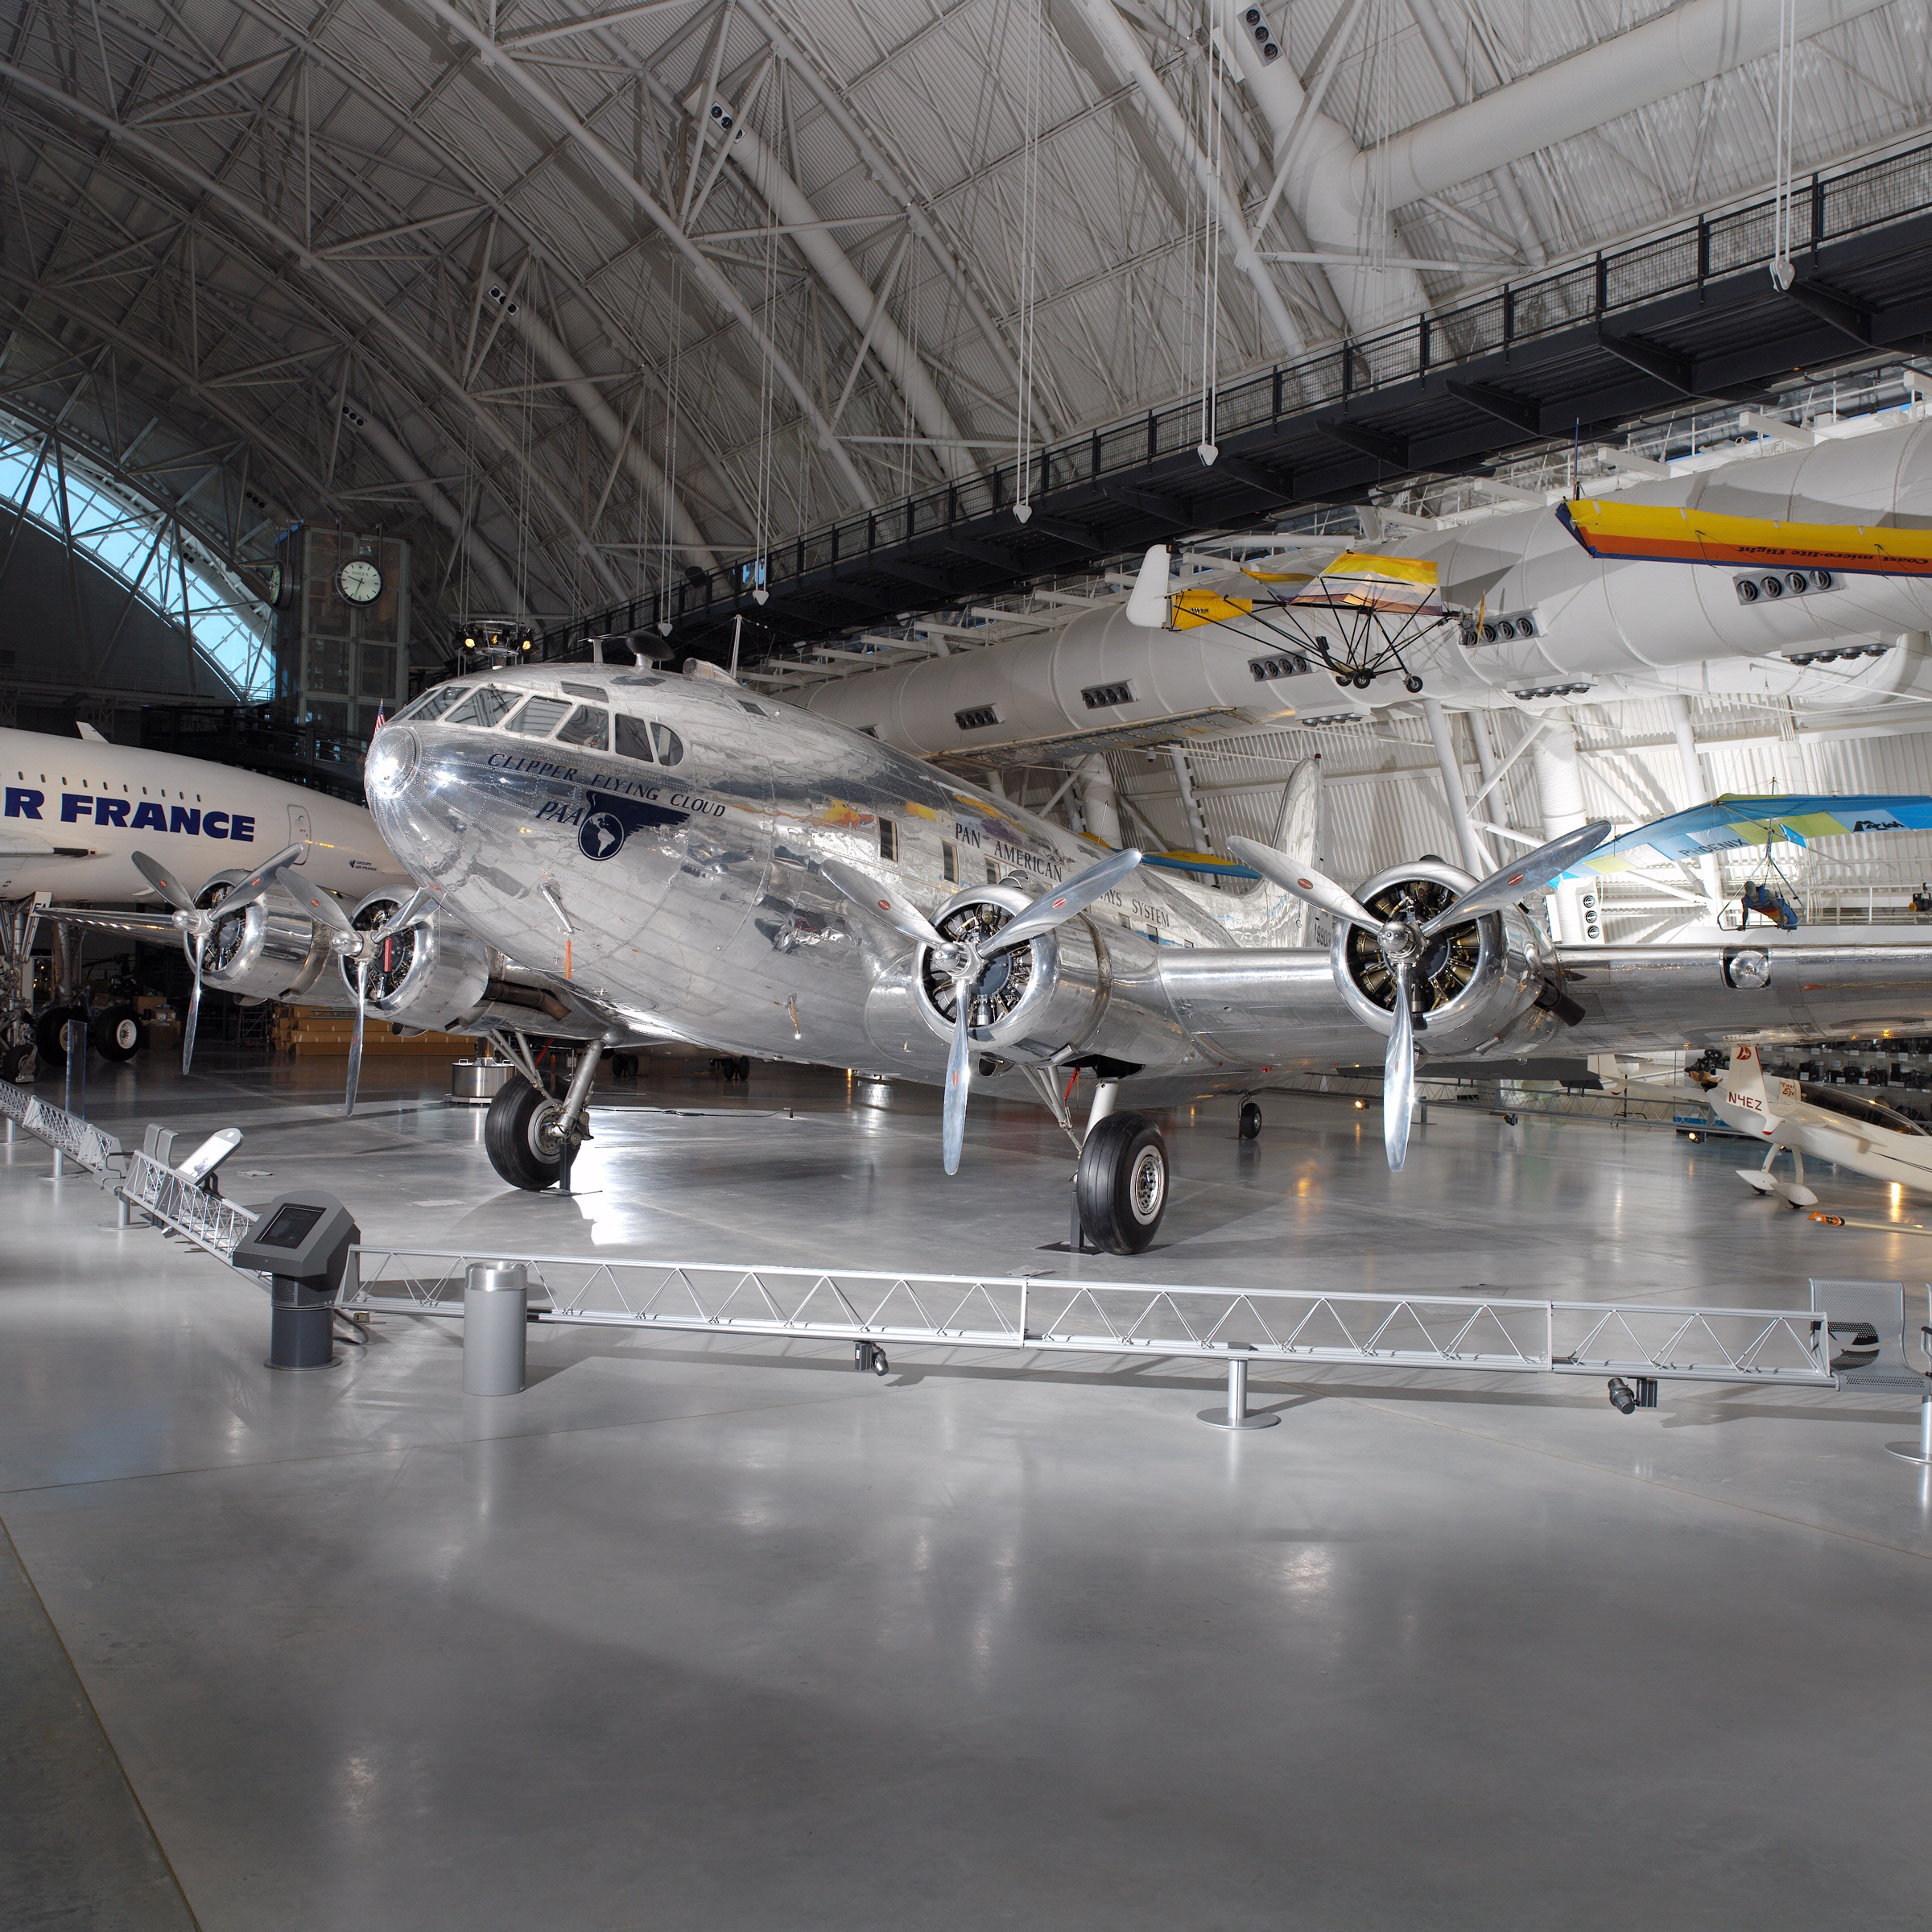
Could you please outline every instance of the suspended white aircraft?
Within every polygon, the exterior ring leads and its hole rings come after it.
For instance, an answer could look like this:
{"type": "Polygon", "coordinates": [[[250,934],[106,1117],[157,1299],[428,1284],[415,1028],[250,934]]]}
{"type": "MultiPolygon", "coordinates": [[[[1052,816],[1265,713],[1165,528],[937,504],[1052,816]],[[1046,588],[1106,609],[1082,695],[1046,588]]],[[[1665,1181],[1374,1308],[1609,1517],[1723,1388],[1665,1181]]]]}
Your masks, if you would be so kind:
{"type": "MultiPolygon", "coordinates": [[[[272,854],[295,881],[355,898],[407,878],[362,807],[264,775],[162,752],[116,745],[84,724],[75,738],[0,729],[0,1053],[10,1077],[37,1032],[44,1053],[56,1046],[79,1009],[55,1009],[31,1023],[31,952],[38,923],[60,915],[49,908],[114,906],[166,898],[155,873],[199,881],[193,920],[178,921],[172,907],[97,915],[82,923],[145,938],[186,933],[191,962],[196,956],[192,926],[207,927],[207,909],[272,854]]],[[[90,1037],[105,1057],[124,1060],[138,1049],[141,1032],[131,1009],[117,1006],[91,1015],[90,1037]]],[[[347,1005],[332,976],[315,994],[316,1004],[347,1005]]],[[[325,947],[315,956],[311,986],[330,958],[325,947]]],[[[199,976],[188,1042],[199,1002],[199,976]]]]}
{"type": "MultiPolygon", "coordinates": [[[[520,1073],[492,1104],[484,1138],[497,1173],[529,1190],[557,1183],[584,1139],[597,1049],[666,1036],[739,1054],[848,1067],[942,1087],[945,1166],[961,1165],[968,1087],[976,1081],[1048,1106],[1080,1146],[1077,1196],[1087,1237],[1109,1252],[1137,1252],[1154,1237],[1169,1196],[1165,1141],[1141,1107],[1257,1088],[1268,1071],[1356,1059],[1364,1029],[1388,1036],[1385,1137],[1391,1166],[1406,1158],[1417,1054],[1517,1059],[1561,1038],[1569,1052],[1682,1051],[1737,1038],[1810,1038],[1923,1022],[1932,1011],[1932,947],[1553,947],[1521,903],[1608,834],[1586,826],[1484,881],[1427,859],[1389,869],[1351,894],[1299,857],[1253,843],[1236,848],[1265,881],[1245,896],[1212,890],[1090,842],[861,733],[748,692],[720,674],[679,675],[596,662],[493,671],[438,687],[376,736],[365,774],[376,824],[419,887],[377,890],[346,914],[326,892],[299,889],[294,918],[271,910],[272,867],[215,910],[204,943],[235,989],[278,998],[288,968],[322,947],[355,1009],[405,1026],[488,1033],[520,1073]],[[535,1051],[547,1038],[586,1046],[566,1094],[547,1089],[535,1051]],[[1284,944],[1300,899],[1327,910],[1337,930],[1327,949],[1284,944]],[[1098,1084],[1084,1133],[1068,1119],[1064,1092],[1083,1069],[1098,1084]]],[[[170,892],[188,923],[197,894],[170,892]]]]}
{"type": "Polygon", "coordinates": [[[1732,1050],[1728,1071],[1703,1095],[1707,1104],[1728,1125],[1767,1145],[1762,1167],[1738,1169],[1738,1174],[1761,1193],[1777,1195],[1799,1210],[1817,1206],[1818,1196],[1806,1183],[1804,1156],[1808,1154],[1858,1174],[1922,1190],[1932,1191],[1932,1133],[1890,1107],[1840,1088],[1765,1073],[1758,1049],[1742,1043],[1732,1050]],[[1770,1170],[1780,1150],[1791,1152],[1795,1172],[1790,1180],[1777,1179],[1770,1170]]]}

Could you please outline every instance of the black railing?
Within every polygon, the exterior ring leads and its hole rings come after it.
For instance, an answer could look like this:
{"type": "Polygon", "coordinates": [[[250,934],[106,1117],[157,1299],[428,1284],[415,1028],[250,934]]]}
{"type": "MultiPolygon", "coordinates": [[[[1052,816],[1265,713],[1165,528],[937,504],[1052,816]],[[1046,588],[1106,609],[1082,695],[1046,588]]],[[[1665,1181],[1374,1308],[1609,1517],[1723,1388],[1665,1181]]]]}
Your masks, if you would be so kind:
{"type": "MultiPolygon", "coordinates": [[[[1212,411],[1216,437],[1230,436],[1333,402],[1339,405],[1629,309],[1773,261],[1776,203],[1770,198],[1593,258],[1368,337],[1343,341],[1220,390],[1212,411]]],[[[588,634],[646,630],[667,613],[672,622],[744,606],[760,587],[770,595],[840,562],[855,563],[876,550],[985,518],[1019,498],[1014,465],[1006,464],[803,535],[773,548],[762,561],[754,555],[706,572],[693,568],[660,598],[655,593],[546,633],[540,650],[548,658],[588,634]]],[[[1795,255],[1932,208],[1932,142],[1831,176],[1816,175],[1791,196],[1790,251],[1795,255]]],[[[1030,460],[1032,497],[1128,472],[1191,450],[1199,440],[1202,405],[1196,397],[1042,448],[1030,460]]]]}

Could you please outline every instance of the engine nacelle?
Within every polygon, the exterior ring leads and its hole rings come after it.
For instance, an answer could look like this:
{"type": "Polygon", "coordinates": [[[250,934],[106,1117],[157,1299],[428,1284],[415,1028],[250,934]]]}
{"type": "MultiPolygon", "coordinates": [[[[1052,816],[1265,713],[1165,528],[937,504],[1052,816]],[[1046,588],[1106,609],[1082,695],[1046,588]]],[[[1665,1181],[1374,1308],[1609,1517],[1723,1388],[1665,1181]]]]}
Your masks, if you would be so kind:
{"type": "MultiPolygon", "coordinates": [[[[367,965],[367,1005],[371,1017],[423,1030],[464,1031],[475,1020],[491,978],[491,951],[483,941],[449,923],[432,909],[383,939],[379,952],[367,965]]],[[[358,902],[350,920],[359,931],[372,931],[391,916],[408,895],[396,889],[379,889],[358,902]]],[[[353,1005],[358,964],[346,955],[339,961],[338,978],[353,1005]]]]}
{"type": "MultiPolygon", "coordinates": [[[[534,976],[524,976],[485,943],[431,908],[387,937],[367,969],[367,1004],[371,1018],[416,1030],[474,1034],[497,1027],[576,1039],[599,1038],[599,1024],[575,1013],[534,976]]],[[[350,918],[359,931],[372,931],[391,916],[407,895],[394,889],[378,889],[358,903],[350,918]]],[[[336,980],[354,1009],[356,961],[341,955],[336,980]]]]}
{"type": "MultiPolygon", "coordinates": [[[[1525,1052],[1561,1026],[1556,1013],[1537,1004],[1550,976],[1546,945],[1529,918],[1513,905],[1448,928],[1431,943],[1413,975],[1418,1048],[1436,1058],[1491,1051],[1507,1041],[1512,1053],[1525,1052]]],[[[1371,933],[1338,920],[1330,956],[1338,988],[1352,1010],[1365,1025],[1385,1035],[1391,1030],[1395,984],[1371,933]]],[[[1391,869],[1369,880],[1355,895],[1365,909],[1386,920],[1408,909],[1419,922],[1430,919],[1477,882],[1468,873],[1439,861],[1422,860],[1391,869]]]]}
{"type": "MultiPolygon", "coordinates": [[[[237,914],[214,924],[203,949],[203,979],[209,985],[246,999],[299,1000],[307,1004],[342,1009],[353,1008],[353,993],[345,996],[334,976],[327,972],[331,952],[327,933],[300,910],[294,898],[278,886],[237,914]]],[[[217,873],[195,894],[198,905],[213,906],[250,875],[240,869],[217,873]]]]}
{"type": "MultiPolygon", "coordinates": [[[[1177,1051],[1180,1032],[1166,1002],[1158,997],[1152,944],[1134,935],[1117,935],[1081,914],[993,959],[981,977],[971,1036],[975,1050],[993,1051],[1016,1062],[1040,1063],[1068,1050],[1137,1065],[1165,1062],[1177,1051]]],[[[947,939],[987,938],[1034,902],[1034,894],[1019,886],[1001,884],[966,887],[941,906],[933,923],[947,939]]],[[[930,948],[921,945],[914,954],[913,1001],[928,1029],[950,1045],[955,1027],[954,981],[934,964],[930,948]]]]}

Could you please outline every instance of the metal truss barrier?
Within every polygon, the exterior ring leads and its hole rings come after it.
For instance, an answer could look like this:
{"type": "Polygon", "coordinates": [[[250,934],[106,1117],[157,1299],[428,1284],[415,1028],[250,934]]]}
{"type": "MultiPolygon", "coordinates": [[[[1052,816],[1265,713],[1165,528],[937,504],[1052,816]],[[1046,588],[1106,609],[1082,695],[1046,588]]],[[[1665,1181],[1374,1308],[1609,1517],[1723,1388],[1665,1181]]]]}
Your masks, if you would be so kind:
{"type": "Polygon", "coordinates": [[[119,1141],[84,1120],[47,1104],[14,1083],[0,1080],[0,1115],[10,1119],[93,1176],[104,1186],[117,1172],[116,1164],[126,1157],[119,1141]]]}
{"type": "Polygon", "coordinates": [[[532,1309],[546,1321],[630,1328],[1119,1355],[1140,1353],[1230,1361],[1533,1373],[1835,1386],[1826,1314],[1646,1303],[1608,1304],[1360,1292],[1211,1287],[498,1254],[362,1245],[352,1249],[338,1304],[341,1310],[461,1318],[465,1275],[471,1265],[522,1265],[529,1272],[532,1309]]]}
{"type": "Polygon", "coordinates": [[[142,1150],[130,1156],[127,1172],[116,1193],[127,1206],[179,1234],[225,1262],[231,1262],[234,1251],[258,1216],[250,1210],[211,1192],[142,1150]]]}

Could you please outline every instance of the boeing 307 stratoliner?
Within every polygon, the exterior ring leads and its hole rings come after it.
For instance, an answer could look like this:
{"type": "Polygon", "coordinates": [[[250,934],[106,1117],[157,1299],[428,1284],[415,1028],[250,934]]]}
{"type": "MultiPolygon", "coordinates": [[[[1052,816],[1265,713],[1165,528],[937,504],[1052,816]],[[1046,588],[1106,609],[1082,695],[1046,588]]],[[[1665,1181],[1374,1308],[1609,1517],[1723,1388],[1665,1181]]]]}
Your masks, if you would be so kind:
{"type": "Polygon", "coordinates": [[[324,943],[357,1010],[409,1026],[487,1034],[520,1073],[492,1103],[485,1139],[497,1173],[528,1190],[555,1183],[583,1137],[597,1049],[669,1037],[733,1053],[836,1065],[943,1086],[945,1165],[960,1166],[968,1090],[975,1081],[1038,1097],[1079,1141],[1078,1199],[1086,1236],[1108,1251],[1136,1252],[1152,1240],[1167,1202],[1167,1151],[1146,1107],[1203,1092],[1257,1091],[1271,1071],[1358,1057],[1364,1033],[1385,1036],[1387,1156],[1403,1163],[1418,1057],[1657,1051],[1921,1027],[1932,1004],[1932,949],[1909,947],[1554,947],[1526,902],[1608,834],[1602,823],[1580,828],[1483,882],[1432,858],[1389,869],[1350,894],[1294,853],[1231,840],[1263,881],[1241,897],[1094,844],[860,733],[749,692],[716,672],[595,662],[493,671],[436,687],[376,736],[365,775],[376,825],[419,889],[374,891],[351,911],[271,865],[211,910],[170,882],[191,941],[207,947],[211,982],[269,997],[324,943]],[[547,1090],[533,1049],[547,1037],[586,1046],[568,1092],[547,1090]],[[1335,931],[1326,950],[1282,943],[1300,932],[1298,899],[1324,907],[1335,931]],[[1084,1133],[1069,1120],[1063,1094],[1081,1069],[1098,1082],[1084,1133]]]}

